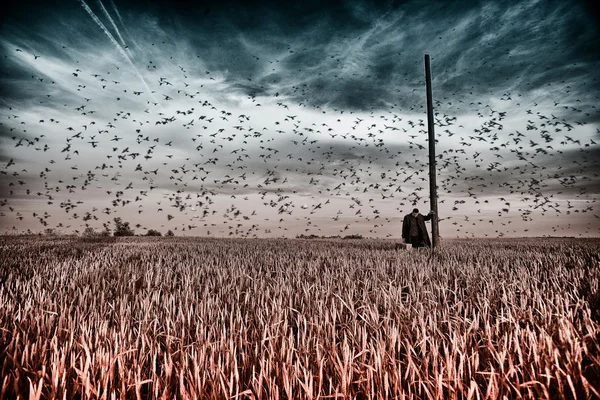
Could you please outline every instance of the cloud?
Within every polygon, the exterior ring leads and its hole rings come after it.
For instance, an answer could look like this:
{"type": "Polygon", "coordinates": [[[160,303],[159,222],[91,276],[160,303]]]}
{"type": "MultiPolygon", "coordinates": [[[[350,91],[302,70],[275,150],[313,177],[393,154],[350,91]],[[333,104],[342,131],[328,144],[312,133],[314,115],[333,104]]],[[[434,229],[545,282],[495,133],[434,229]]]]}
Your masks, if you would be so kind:
{"type": "MultiPolygon", "coordinates": [[[[343,210],[339,218],[362,218],[379,206],[384,218],[395,214],[399,205],[426,204],[428,181],[423,53],[432,55],[440,193],[442,213],[455,218],[472,213],[476,198],[489,200],[490,209],[502,207],[493,197],[509,197],[514,204],[531,195],[534,180],[541,183],[535,189],[548,196],[593,200],[599,192],[594,180],[600,169],[597,163],[598,123],[598,27],[581,3],[529,2],[348,2],[297,4],[261,2],[251,7],[241,2],[192,7],[188,4],[126,2],[104,3],[104,9],[89,2],[104,31],[78,3],[41,4],[28,14],[13,10],[1,30],[3,99],[0,161],[12,158],[19,163],[6,170],[5,184],[12,183],[11,207],[26,206],[24,190],[54,193],[56,205],[71,198],[83,201],[78,210],[130,210],[136,207],[155,214],[155,202],[177,206],[175,197],[207,191],[214,198],[211,212],[231,203],[247,212],[290,202],[295,216],[316,217],[343,210]],[[298,206],[310,200],[313,205],[330,201],[327,206],[304,216],[298,206]],[[352,196],[363,202],[363,207],[349,208],[352,196]],[[29,173],[11,177],[24,166],[29,173]]],[[[530,200],[524,200],[523,209],[537,205],[530,200]]]]}

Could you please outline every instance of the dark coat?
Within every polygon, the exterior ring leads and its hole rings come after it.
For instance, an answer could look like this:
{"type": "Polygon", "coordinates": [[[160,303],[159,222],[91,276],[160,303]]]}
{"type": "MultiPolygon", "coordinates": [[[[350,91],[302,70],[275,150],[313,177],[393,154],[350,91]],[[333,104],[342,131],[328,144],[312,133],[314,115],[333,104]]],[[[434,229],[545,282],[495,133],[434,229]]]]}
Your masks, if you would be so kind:
{"type": "MultiPolygon", "coordinates": [[[[416,219],[420,234],[420,241],[426,246],[430,248],[431,244],[430,240],[425,223],[425,222],[431,219],[433,215],[424,216],[418,213],[416,219]]],[[[409,242],[410,240],[409,235],[410,237],[411,224],[414,220],[411,218],[411,214],[409,214],[404,217],[402,227],[402,237],[405,241],[409,242]]]]}

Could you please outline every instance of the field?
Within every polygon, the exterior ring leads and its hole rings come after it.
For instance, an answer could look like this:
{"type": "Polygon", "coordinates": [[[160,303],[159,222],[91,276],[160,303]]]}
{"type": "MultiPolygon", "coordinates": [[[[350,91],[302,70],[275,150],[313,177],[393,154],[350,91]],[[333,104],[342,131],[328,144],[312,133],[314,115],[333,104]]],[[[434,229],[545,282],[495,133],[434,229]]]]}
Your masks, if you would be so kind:
{"type": "Polygon", "coordinates": [[[400,250],[392,240],[330,240],[147,238],[102,239],[2,237],[0,241],[0,398],[182,398],[216,399],[237,398],[268,399],[382,398],[456,399],[513,398],[600,398],[600,239],[545,239],[445,240],[433,256],[428,250],[400,250]]]}

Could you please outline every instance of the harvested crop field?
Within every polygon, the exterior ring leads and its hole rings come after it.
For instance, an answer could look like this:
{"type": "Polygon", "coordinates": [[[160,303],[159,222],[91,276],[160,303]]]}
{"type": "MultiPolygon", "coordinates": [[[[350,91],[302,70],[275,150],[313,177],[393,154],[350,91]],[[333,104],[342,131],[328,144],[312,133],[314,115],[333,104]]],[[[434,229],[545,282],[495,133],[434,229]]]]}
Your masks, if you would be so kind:
{"type": "Polygon", "coordinates": [[[600,398],[600,239],[545,239],[445,240],[436,252],[399,249],[395,240],[333,240],[158,238],[115,238],[105,239],[5,237],[0,238],[0,331],[1,398],[193,398],[310,399],[325,398],[372,399],[413,398],[417,399],[550,398],[600,398]]]}

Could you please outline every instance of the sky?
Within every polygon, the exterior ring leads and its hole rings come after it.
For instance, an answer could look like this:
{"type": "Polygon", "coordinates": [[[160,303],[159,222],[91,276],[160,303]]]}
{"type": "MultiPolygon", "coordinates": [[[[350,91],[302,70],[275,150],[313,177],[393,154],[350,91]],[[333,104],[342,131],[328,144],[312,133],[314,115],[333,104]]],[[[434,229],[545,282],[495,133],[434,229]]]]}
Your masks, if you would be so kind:
{"type": "Polygon", "coordinates": [[[141,235],[149,229],[173,230],[176,235],[227,237],[276,237],[353,235],[400,239],[402,218],[416,206],[425,215],[429,210],[429,170],[424,55],[431,57],[439,227],[441,237],[600,236],[600,10],[594,1],[370,1],[296,2],[258,1],[180,2],[166,1],[75,0],[50,2],[11,2],[0,27],[0,233],[37,232],[50,228],[66,233],[81,232],[88,226],[99,230],[119,216],[141,235]]]}

